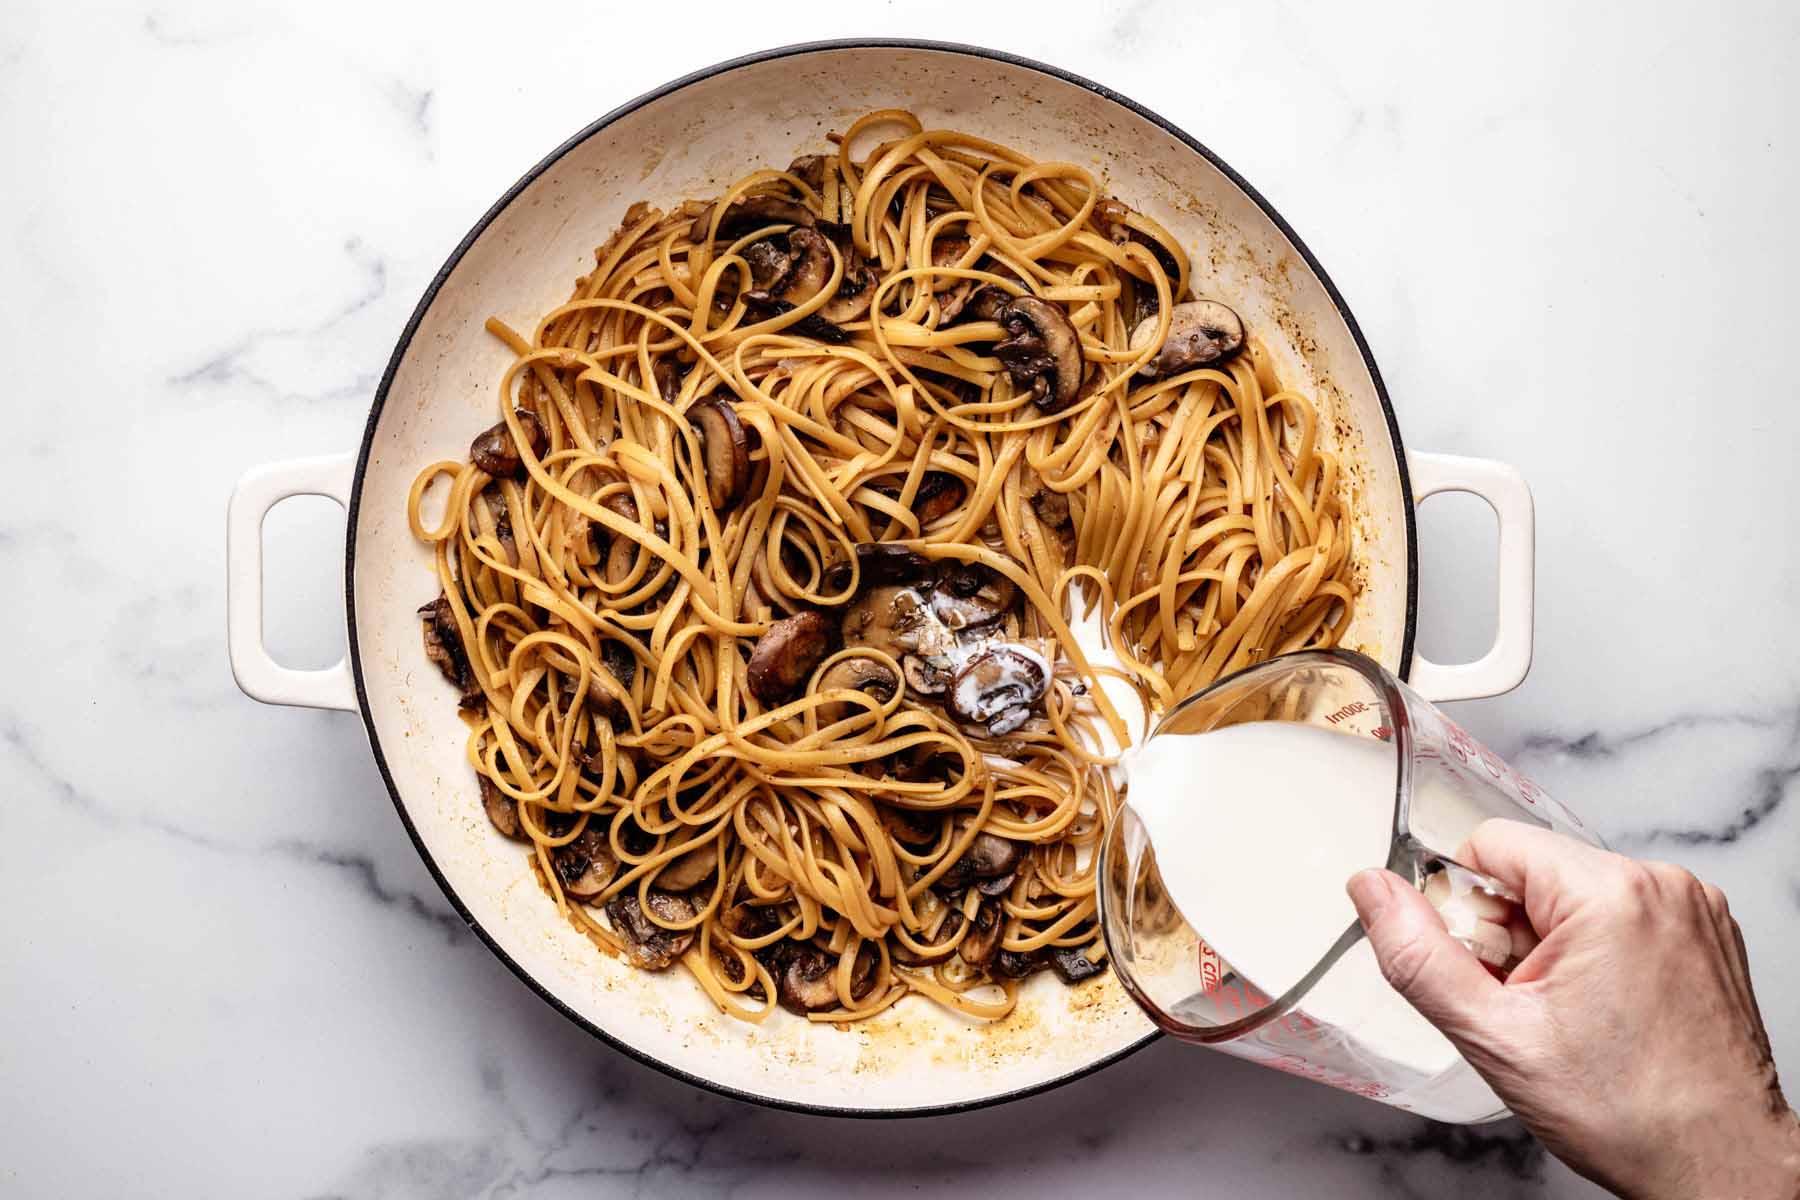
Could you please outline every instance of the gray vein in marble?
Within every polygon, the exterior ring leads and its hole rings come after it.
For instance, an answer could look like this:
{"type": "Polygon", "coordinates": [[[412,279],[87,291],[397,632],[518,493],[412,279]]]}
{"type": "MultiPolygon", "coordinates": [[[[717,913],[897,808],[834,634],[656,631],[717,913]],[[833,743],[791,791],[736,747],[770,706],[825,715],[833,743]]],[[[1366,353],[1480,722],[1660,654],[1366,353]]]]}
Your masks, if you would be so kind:
{"type": "MultiPolygon", "coordinates": [[[[219,854],[275,857],[306,865],[323,866],[354,881],[358,891],[378,905],[419,920],[442,932],[451,944],[462,940],[467,932],[464,922],[437,899],[383,883],[374,859],[366,854],[295,838],[281,838],[257,845],[236,843],[151,813],[124,813],[75,784],[46,758],[19,720],[9,714],[0,714],[0,749],[14,767],[36,777],[63,808],[112,830],[142,830],[219,854]]],[[[8,772],[15,780],[20,773],[15,769],[8,772]]]]}
{"type": "Polygon", "coordinates": [[[1489,1132],[1490,1127],[1469,1127],[1426,1121],[1411,1135],[1380,1138],[1357,1132],[1335,1138],[1339,1147],[1350,1155],[1373,1158],[1391,1195],[1425,1199],[1425,1194],[1412,1188],[1405,1177],[1405,1167],[1420,1157],[1436,1156],[1458,1166],[1495,1172],[1524,1183],[1540,1183],[1548,1153],[1530,1133],[1509,1122],[1497,1127],[1507,1132],[1489,1132]]]}
{"type": "Polygon", "coordinates": [[[430,88],[418,89],[397,78],[386,82],[382,89],[390,101],[407,121],[420,140],[424,156],[429,161],[435,157],[432,139],[435,90],[430,88]]]}
{"type": "Polygon", "coordinates": [[[1610,737],[1594,730],[1573,738],[1547,733],[1527,734],[1513,757],[1518,763],[1539,755],[1558,756],[1581,760],[1611,760],[1648,746],[1673,733],[1695,732],[1711,727],[1739,727],[1787,732],[1781,759],[1763,764],[1754,772],[1752,788],[1731,820],[1719,825],[1661,826],[1621,831],[1610,839],[1615,846],[1636,849],[1663,844],[1678,846],[1734,844],[1777,812],[1789,797],[1791,787],[1800,776],[1800,705],[1766,712],[1685,713],[1632,732],[1610,737]]]}
{"type": "Polygon", "coordinates": [[[365,395],[373,388],[374,376],[364,373],[340,387],[313,394],[291,393],[257,372],[249,361],[266,344],[279,341],[305,341],[327,334],[378,302],[387,294],[389,280],[386,261],[359,238],[351,236],[342,247],[362,276],[362,285],[351,299],[314,323],[289,326],[277,326],[254,330],[196,365],[167,378],[167,385],[184,390],[202,386],[249,385],[280,398],[325,401],[365,395]]]}

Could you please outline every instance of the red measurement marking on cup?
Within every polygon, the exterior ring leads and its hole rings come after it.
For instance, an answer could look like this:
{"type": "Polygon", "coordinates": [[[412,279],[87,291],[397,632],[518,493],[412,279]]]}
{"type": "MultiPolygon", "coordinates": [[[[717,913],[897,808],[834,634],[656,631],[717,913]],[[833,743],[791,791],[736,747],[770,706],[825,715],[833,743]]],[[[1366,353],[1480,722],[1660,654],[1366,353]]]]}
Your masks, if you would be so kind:
{"type": "Polygon", "coordinates": [[[1327,715],[1325,720],[1332,725],[1338,724],[1352,716],[1369,710],[1368,704],[1361,701],[1354,701],[1327,715]]]}
{"type": "Polygon", "coordinates": [[[1322,1083],[1335,1088],[1373,1099],[1384,1099],[1389,1093],[1389,1088],[1382,1083],[1358,1079],[1339,1071],[1316,1066],[1297,1054],[1288,1053],[1276,1058],[1264,1060],[1265,1064],[1278,1070],[1322,1083]]]}

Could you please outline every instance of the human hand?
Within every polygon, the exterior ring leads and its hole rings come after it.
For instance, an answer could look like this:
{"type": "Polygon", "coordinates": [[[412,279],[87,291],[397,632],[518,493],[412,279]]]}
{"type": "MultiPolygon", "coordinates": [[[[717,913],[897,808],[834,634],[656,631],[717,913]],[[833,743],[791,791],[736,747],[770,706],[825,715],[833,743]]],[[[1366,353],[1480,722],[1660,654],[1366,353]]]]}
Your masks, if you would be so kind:
{"type": "Polygon", "coordinates": [[[1521,822],[1490,819],[1477,829],[1459,859],[1519,892],[1539,943],[1501,984],[1449,933],[1435,910],[1418,891],[1387,871],[1361,871],[1347,885],[1383,972],[1393,986],[1445,1035],[1543,1144],[1572,1168],[1622,1196],[1636,1198],[1800,1198],[1800,1122],[1780,1092],[1770,1045],[1751,987],[1742,935],[1720,890],[1669,864],[1639,862],[1521,822]]]}

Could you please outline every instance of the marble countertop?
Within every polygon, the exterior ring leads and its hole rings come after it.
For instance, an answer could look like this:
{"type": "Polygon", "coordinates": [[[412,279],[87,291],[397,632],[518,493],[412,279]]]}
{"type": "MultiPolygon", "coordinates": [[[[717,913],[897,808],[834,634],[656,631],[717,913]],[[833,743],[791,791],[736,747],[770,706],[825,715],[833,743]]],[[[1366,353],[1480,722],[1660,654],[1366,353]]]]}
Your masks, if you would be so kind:
{"type": "MultiPolygon", "coordinates": [[[[1457,717],[1633,852],[1677,860],[1726,887],[1745,930],[1778,1058],[1800,1076],[1800,798],[1800,493],[1792,479],[1800,412],[1793,370],[1800,12],[1791,5],[1508,6],[1098,3],[1048,12],[957,3],[697,5],[603,15],[599,4],[404,7],[372,3],[82,5],[16,0],[0,16],[0,121],[8,170],[0,195],[0,331],[11,367],[0,551],[9,692],[0,703],[1,1076],[8,1086],[0,1191],[16,1196],[870,1196],[970,1188],[982,1195],[1573,1196],[1592,1193],[1511,1123],[1461,1132],[1167,1041],[1062,1090],[995,1110],[905,1123],[831,1121],[760,1110],[686,1087],[607,1050],[534,998],[457,922],[393,815],[355,717],[257,706],[235,691],[225,660],[222,513],[233,480],[256,462],[352,447],[394,339],[434,269],[487,204],[543,154],[597,114],[677,74],[778,42],[858,34],[952,38],[1007,48],[1112,84],[1193,131],[1269,196],[1327,266],[1369,335],[1411,446],[1506,459],[1533,482],[1539,518],[1537,661],[1527,684],[1500,700],[1458,706],[1457,717]]],[[[317,500],[282,506],[269,520],[270,641],[294,665],[326,665],[342,652],[341,515],[317,500]]],[[[1479,649],[1491,618],[1493,535],[1476,502],[1432,501],[1423,517],[1422,647],[1440,660],[1479,649]]]]}

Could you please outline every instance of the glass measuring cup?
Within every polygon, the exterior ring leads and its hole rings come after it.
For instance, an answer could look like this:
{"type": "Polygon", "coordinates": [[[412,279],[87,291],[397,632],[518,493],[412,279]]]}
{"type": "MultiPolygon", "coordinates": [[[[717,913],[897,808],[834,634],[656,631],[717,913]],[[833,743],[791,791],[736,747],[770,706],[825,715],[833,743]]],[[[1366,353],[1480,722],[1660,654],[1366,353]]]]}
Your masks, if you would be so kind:
{"type": "MultiPolygon", "coordinates": [[[[1129,770],[1123,803],[1103,844],[1100,866],[1101,925],[1118,976],[1152,1020],[1171,1035],[1443,1120],[1471,1123],[1507,1116],[1504,1106],[1453,1049],[1383,982],[1339,879],[1330,880],[1332,909],[1293,926],[1314,931],[1288,960],[1307,964],[1275,978],[1252,978],[1240,972],[1206,941],[1209,913],[1179,911],[1159,870],[1145,822],[1133,808],[1129,770]]],[[[1503,885],[1457,863],[1453,857],[1475,827],[1490,816],[1524,820],[1601,845],[1581,821],[1374,661],[1355,652],[1332,650],[1283,655],[1222,680],[1168,712],[1146,741],[1255,723],[1288,723],[1356,740],[1355,756],[1373,761],[1375,773],[1345,777],[1347,788],[1379,778],[1387,794],[1367,807],[1387,818],[1385,859],[1356,866],[1385,866],[1421,889],[1439,908],[1450,930],[1503,978],[1531,938],[1515,896],[1503,885]]],[[[1249,844],[1162,847],[1165,855],[1205,854],[1207,861],[1256,865],[1276,888],[1290,859],[1281,846],[1302,844],[1307,829],[1288,828],[1249,844]]],[[[1229,795],[1208,794],[1208,779],[1195,776],[1178,803],[1255,805],[1254,784],[1229,795]]],[[[1268,904],[1273,893],[1243,895],[1243,904],[1268,904]]],[[[1310,730],[1299,752],[1324,745],[1310,730]]],[[[1210,914],[1215,936],[1232,917],[1210,914]]],[[[1328,786],[1312,799],[1330,803],[1328,786]]]]}

